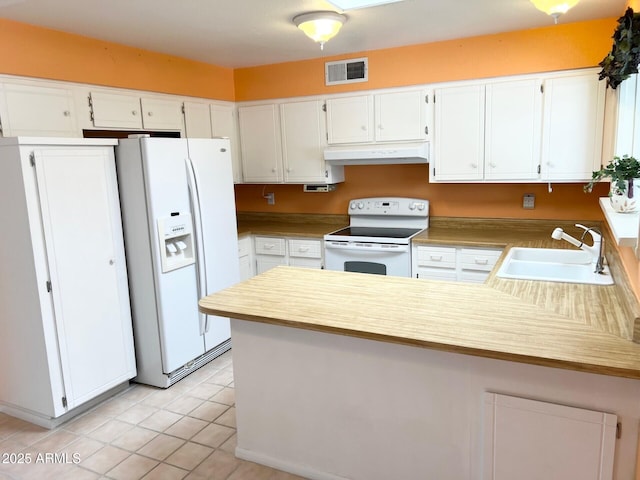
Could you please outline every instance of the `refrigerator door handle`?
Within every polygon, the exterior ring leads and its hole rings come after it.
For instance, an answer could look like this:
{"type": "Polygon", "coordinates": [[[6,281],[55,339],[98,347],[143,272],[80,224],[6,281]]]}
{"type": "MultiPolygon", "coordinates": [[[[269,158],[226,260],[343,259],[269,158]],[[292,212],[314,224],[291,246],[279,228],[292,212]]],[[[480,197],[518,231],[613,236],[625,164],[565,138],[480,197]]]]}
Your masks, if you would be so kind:
{"type": "MultiPolygon", "coordinates": [[[[198,298],[204,297],[207,291],[206,282],[205,258],[202,223],[201,212],[197,186],[197,180],[194,168],[190,158],[185,158],[185,162],[187,173],[188,187],[194,222],[194,227],[196,250],[196,265],[198,292],[198,298]]],[[[199,311],[200,336],[209,331],[208,316],[199,311]]]]}

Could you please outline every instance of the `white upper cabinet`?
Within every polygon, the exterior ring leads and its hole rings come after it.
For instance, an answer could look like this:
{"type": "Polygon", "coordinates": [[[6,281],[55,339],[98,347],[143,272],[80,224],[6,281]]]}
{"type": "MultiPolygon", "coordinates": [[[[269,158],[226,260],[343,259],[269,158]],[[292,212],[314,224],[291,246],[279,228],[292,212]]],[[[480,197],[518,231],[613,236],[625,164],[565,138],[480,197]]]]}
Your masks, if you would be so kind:
{"type": "Polygon", "coordinates": [[[0,118],[3,136],[42,136],[75,137],[82,135],[77,127],[76,114],[72,91],[64,88],[25,85],[9,83],[3,83],[0,88],[2,93],[0,104],[0,118]]]}
{"type": "Polygon", "coordinates": [[[168,130],[181,131],[183,126],[182,102],[177,100],[147,97],[141,98],[135,95],[106,92],[91,92],[90,101],[93,126],[99,128],[145,129],[154,130],[168,130]]]}
{"type": "Polygon", "coordinates": [[[344,97],[327,99],[326,103],[328,132],[328,144],[366,143],[374,141],[373,116],[373,95],[360,95],[362,96],[344,97]]]}
{"type": "Polygon", "coordinates": [[[233,169],[234,183],[238,183],[242,182],[242,168],[240,156],[240,147],[238,137],[237,114],[234,104],[209,104],[209,106],[212,137],[228,137],[230,140],[233,169]]]}
{"type": "Polygon", "coordinates": [[[432,181],[519,181],[538,178],[538,169],[540,154],[540,137],[542,118],[542,107],[540,81],[526,80],[461,86],[437,89],[435,93],[435,159],[431,177],[432,181]]]}
{"type": "Polygon", "coordinates": [[[183,123],[182,102],[174,99],[154,98],[149,98],[144,97],[140,98],[143,118],[142,122],[144,128],[150,130],[183,130],[183,123]]]}
{"type": "Polygon", "coordinates": [[[539,81],[533,79],[492,84],[486,85],[485,140],[485,180],[534,180],[538,178],[538,169],[540,158],[540,151],[542,119],[542,94],[539,81]]]}
{"type": "Polygon", "coordinates": [[[427,140],[426,101],[425,91],[417,90],[402,92],[375,95],[375,140],[381,142],[394,142],[427,140]]]}
{"type": "Polygon", "coordinates": [[[640,95],[638,95],[638,81],[637,74],[631,76],[617,87],[618,96],[617,125],[614,154],[621,157],[625,154],[631,156],[640,157],[640,95]]]}
{"type": "Polygon", "coordinates": [[[302,183],[307,182],[316,182],[323,179],[325,174],[325,163],[323,159],[323,150],[326,145],[326,133],[324,115],[322,109],[323,101],[310,101],[286,103],[280,105],[280,112],[282,135],[282,150],[285,181],[302,183]]]}
{"type": "Polygon", "coordinates": [[[468,85],[464,86],[435,89],[434,163],[432,173],[430,177],[432,181],[478,181],[483,179],[484,171],[485,90],[483,85],[468,85]]]}
{"type": "Polygon", "coordinates": [[[544,123],[541,166],[542,180],[547,181],[562,180],[579,181],[590,180],[593,171],[600,168],[602,151],[605,99],[605,83],[598,80],[597,74],[593,72],[586,72],[546,79],[544,83],[544,123]]]}
{"type": "Polygon", "coordinates": [[[533,77],[481,84],[469,84],[435,89],[435,113],[434,156],[430,181],[467,182],[485,181],[506,182],[545,181],[583,181],[591,178],[592,171],[599,168],[602,154],[605,101],[604,83],[599,81],[594,70],[537,78],[533,77]]]}
{"type": "Polygon", "coordinates": [[[424,90],[410,90],[405,91],[345,97],[331,98],[326,100],[328,139],[328,144],[370,143],[375,142],[390,142],[423,141],[427,138],[427,122],[426,95],[424,90]]]}
{"type": "Polygon", "coordinates": [[[211,118],[209,105],[205,103],[185,101],[183,105],[184,111],[185,133],[188,138],[212,138],[211,118]]]}
{"type": "Polygon", "coordinates": [[[92,119],[94,127],[107,128],[142,129],[142,124],[141,106],[139,97],[124,94],[100,92],[91,92],[90,101],[92,119]]]}
{"type": "Polygon", "coordinates": [[[344,180],[344,167],[327,165],[323,157],[323,150],[326,145],[326,131],[322,100],[304,101],[275,104],[244,106],[239,107],[239,120],[242,151],[243,178],[245,182],[268,183],[336,183],[344,180]]]}
{"type": "Polygon", "coordinates": [[[277,183],[283,181],[281,144],[279,126],[279,111],[276,104],[244,106],[238,108],[243,177],[245,182],[268,183],[277,183]]]}

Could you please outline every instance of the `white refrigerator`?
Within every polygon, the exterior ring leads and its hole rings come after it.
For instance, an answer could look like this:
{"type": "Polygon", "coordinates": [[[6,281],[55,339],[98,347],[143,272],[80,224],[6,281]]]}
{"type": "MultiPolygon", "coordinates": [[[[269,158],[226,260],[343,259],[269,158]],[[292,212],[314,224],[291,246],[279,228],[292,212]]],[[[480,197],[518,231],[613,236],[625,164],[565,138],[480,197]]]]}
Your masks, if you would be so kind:
{"type": "Polygon", "coordinates": [[[198,299],[239,282],[237,236],[230,142],[227,138],[209,139],[155,138],[143,137],[122,139],[116,149],[116,160],[130,287],[138,377],[134,381],[164,388],[169,386],[231,348],[229,319],[201,314],[198,310],[198,299]]]}

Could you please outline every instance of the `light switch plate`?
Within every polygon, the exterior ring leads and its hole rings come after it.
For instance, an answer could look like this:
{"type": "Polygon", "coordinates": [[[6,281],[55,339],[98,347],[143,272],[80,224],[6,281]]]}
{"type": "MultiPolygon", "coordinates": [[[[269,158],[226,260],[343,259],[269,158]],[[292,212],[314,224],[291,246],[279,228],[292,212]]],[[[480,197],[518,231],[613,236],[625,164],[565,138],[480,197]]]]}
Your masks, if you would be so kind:
{"type": "Polygon", "coordinates": [[[523,197],[523,208],[526,209],[533,209],[535,206],[535,195],[533,194],[525,194],[523,197]]]}

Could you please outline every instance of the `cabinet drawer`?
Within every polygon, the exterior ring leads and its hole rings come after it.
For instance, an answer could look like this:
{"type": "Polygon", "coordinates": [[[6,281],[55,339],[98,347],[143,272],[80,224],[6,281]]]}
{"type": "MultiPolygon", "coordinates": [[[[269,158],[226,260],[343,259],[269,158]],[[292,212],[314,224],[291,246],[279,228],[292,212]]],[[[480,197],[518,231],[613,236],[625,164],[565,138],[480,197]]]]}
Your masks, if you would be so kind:
{"type": "Polygon", "coordinates": [[[457,281],[457,273],[455,269],[443,268],[429,268],[419,267],[417,273],[417,278],[422,279],[442,280],[449,281],[457,281]]]}
{"type": "Polygon", "coordinates": [[[501,254],[501,250],[471,249],[463,248],[460,252],[460,266],[462,270],[474,270],[485,271],[487,272],[492,270],[501,254]]]}
{"type": "Polygon", "coordinates": [[[417,251],[418,257],[417,262],[418,266],[431,266],[445,268],[456,268],[456,249],[452,247],[418,247],[417,251]]]}
{"type": "Polygon", "coordinates": [[[289,239],[289,257],[314,258],[318,259],[322,257],[321,250],[321,242],[318,240],[296,239],[289,239]]]}
{"type": "Polygon", "coordinates": [[[459,281],[463,282],[472,283],[484,283],[490,274],[487,272],[475,270],[464,270],[460,272],[459,281]]]}
{"type": "Polygon", "coordinates": [[[250,255],[251,251],[251,238],[249,237],[243,237],[238,239],[238,253],[239,257],[250,255]]]}
{"type": "Polygon", "coordinates": [[[268,255],[285,256],[286,253],[285,238],[265,237],[255,236],[255,253],[258,254],[268,255]]]}

